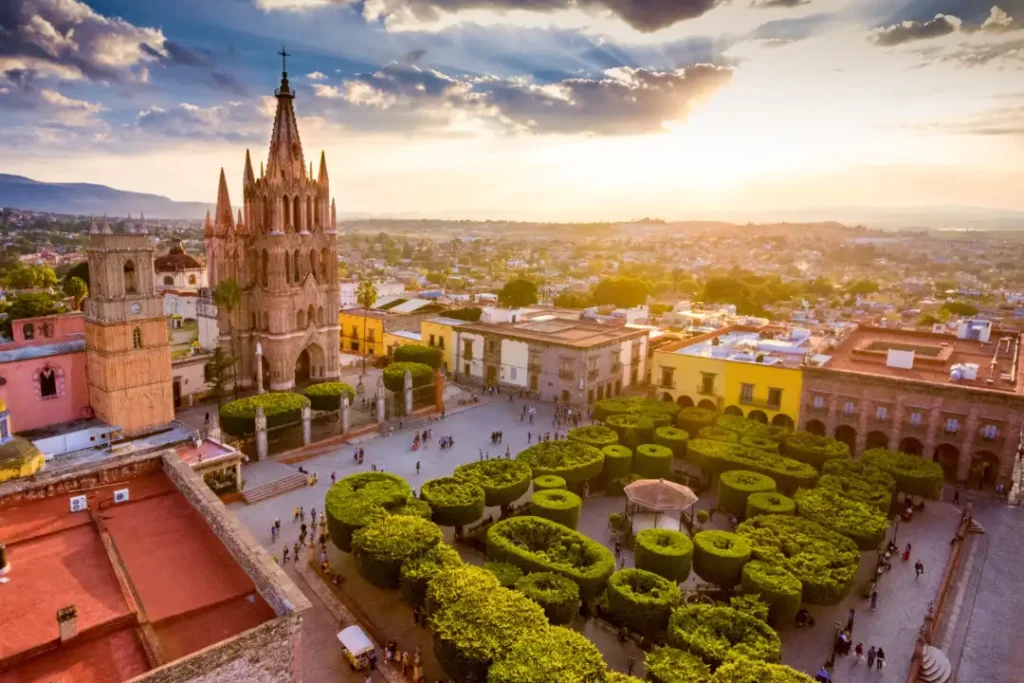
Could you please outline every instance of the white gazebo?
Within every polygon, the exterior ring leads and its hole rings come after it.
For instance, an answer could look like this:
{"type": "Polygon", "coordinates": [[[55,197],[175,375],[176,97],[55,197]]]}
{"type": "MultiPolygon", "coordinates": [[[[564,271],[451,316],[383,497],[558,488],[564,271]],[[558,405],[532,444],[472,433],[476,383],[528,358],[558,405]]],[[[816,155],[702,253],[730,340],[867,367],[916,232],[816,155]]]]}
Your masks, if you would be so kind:
{"type": "Polygon", "coordinates": [[[677,528],[681,530],[685,519],[692,525],[692,507],[698,500],[697,496],[688,486],[663,479],[645,479],[628,484],[624,489],[628,501],[625,512],[633,533],[646,528],[677,528]]]}

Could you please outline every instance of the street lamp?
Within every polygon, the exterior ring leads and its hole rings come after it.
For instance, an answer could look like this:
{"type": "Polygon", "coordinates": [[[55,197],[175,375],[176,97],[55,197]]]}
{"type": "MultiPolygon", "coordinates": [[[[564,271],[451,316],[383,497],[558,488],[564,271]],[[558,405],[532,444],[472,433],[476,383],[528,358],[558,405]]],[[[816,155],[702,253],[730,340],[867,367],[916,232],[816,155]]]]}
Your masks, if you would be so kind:
{"type": "Polygon", "coordinates": [[[831,653],[827,664],[830,669],[834,667],[837,651],[838,639],[842,623],[838,620],[834,622],[834,630],[831,651],[831,653]]]}
{"type": "Polygon", "coordinates": [[[892,539],[892,543],[896,543],[899,525],[901,520],[901,516],[898,512],[894,517],[894,530],[892,539]]]}

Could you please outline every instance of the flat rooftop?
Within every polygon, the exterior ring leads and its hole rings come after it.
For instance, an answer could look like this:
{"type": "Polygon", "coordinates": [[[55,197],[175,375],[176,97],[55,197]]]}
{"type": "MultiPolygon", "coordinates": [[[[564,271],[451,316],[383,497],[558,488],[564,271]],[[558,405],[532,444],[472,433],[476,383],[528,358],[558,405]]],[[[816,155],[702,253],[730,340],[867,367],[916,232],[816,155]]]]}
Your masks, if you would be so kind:
{"type": "Polygon", "coordinates": [[[0,508],[0,537],[6,542],[11,568],[0,591],[0,680],[21,683],[119,683],[219,642],[277,617],[273,609],[257,592],[256,587],[202,517],[162,470],[88,489],[89,510],[70,513],[70,494],[18,502],[0,508]],[[77,609],[77,637],[61,646],[56,615],[58,609],[72,605],[77,609]],[[128,488],[130,501],[113,504],[113,490],[128,488]]]}
{"type": "Polygon", "coordinates": [[[795,368],[803,366],[804,360],[817,343],[808,330],[786,332],[783,328],[768,326],[761,328],[749,328],[738,326],[730,326],[664,346],[657,351],[685,356],[795,368]]]}
{"type": "Polygon", "coordinates": [[[510,338],[544,342],[577,348],[587,348],[646,335],[646,330],[626,327],[622,325],[612,325],[580,320],[567,320],[562,318],[542,316],[543,317],[512,323],[473,323],[461,327],[465,331],[499,335],[510,338]]]}

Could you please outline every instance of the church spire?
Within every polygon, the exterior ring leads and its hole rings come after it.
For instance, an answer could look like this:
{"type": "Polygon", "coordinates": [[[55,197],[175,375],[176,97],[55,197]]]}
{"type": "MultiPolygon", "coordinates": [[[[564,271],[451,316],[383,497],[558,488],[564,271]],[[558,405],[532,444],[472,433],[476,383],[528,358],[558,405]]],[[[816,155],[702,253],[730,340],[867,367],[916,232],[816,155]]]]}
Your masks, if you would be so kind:
{"type": "Polygon", "coordinates": [[[221,232],[226,232],[234,227],[234,222],[231,204],[228,191],[224,169],[221,170],[219,183],[215,222],[221,232]]]}
{"type": "Polygon", "coordinates": [[[301,180],[305,175],[305,164],[293,104],[295,93],[289,86],[285,62],[288,53],[282,48],[282,77],[280,87],[274,92],[278,102],[275,117],[266,172],[270,182],[301,180]]]}
{"type": "Polygon", "coordinates": [[[206,214],[205,222],[204,227],[204,232],[206,237],[213,237],[213,224],[211,216],[209,209],[206,214]]]}
{"type": "Polygon", "coordinates": [[[245,165],[243,175],[243,189],[250,187],[255,184],[255,180],[249,150],[246,150],[245,165]]]}
{"type": "Polygon", "coordinates": [[[325,154],[322,150],[321,155],[319,169],[317,180],[318,185],[323,186],[327,186],[328,182],[328,175],[325,154]]]}

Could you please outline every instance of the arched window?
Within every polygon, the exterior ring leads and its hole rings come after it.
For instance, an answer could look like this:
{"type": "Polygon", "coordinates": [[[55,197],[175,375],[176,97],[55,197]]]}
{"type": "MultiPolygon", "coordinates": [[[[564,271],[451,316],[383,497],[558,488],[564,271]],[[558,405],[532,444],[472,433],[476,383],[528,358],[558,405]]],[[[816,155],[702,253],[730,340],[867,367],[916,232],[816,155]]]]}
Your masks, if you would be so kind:
{"type": "Polygon", "coordinates": [[[271,227],[271,203],[266,199],[264,198],[259,201],[262,203],[263,217],[262,229],[265,232],[271,227]]]}
{"type": "Polygon", "coordinates": [[[315,308],[311,303],[308,307],[306,317],[309,324],[313,324],[315,320],[315,308]]]}
{"type": "Polygon", "coordinates": [[[133,294],[137,293],[136,275],[135,266],[132,260],[126,260],[123,266],[123,270],[124,290],[125,294],[133,294]]]}
{"type": "Polygon", "coordinates": [[[322,306],[317,309],[317,324],[322,327],[325,323],[324,313],[324,309],[322,306]]]}
{"type": "Polygon", "coordinates": [[[27,323],[22,328],[23,332],[23,336],[25,340],[30,340],[34,339],[35,333],[34,323],[27,323]]]}
{"type": "Polygon", "coordinates": [[[305,311],[299,309],[296,314],[296,327],[300,330],[305,328],[305,311]]]}
{"type": "Polygon", "coordinates": [[[311,197],[307,197],[306,204],[306,225],[307,231],[312,232],[313,228],[313,201],[311,197]]]}
{"type": "Polygon", "coordinates": [[[321,250],[320,257],[320,261],[321,283],[327,284],[329,281],[328,275],[330,262],[330,255],[329,251],[326,247],[321,250]]]}
{"type": "MultiPolygon", "coordinates": [[[[190,275],[188,281],[190,286],[191,285],[195,285],[197,284],[197,280],[195,275],[190,275]]],[[[236,254],[236,260],[237,258],[237,252],[236,254]]]]}
{"type": "Polygon", "coordinates": [[[316,250],[311,250],[309,254],[309,272],[320,282],[318,278],[319,269],[318,266],[319,259],[318,254],[316,250]]]}
{"type": "Polygon", "coordinates": [[[263,329],[269,331],[270,327],[269,320],[269,313],[265,312],[263,314],[263,329]]]}
{"type": "Polygon", "coordinates": [[[268,279],[269,261],[268,252],[264,249],[262,251],[260,269],[260,282],[263,287],[268,287],[268,279]]]}
{"type": "Polygon", "coordinates": [[[40,391],[41,398],[57,397],[57,377],[53,368],[46,366],[41,370],[39,375],[40,391]]]}
{"type": "Polygon", "coordinates": [[[302,227],[301,204],[301,199],[297,196],[295,196],[293,202],[293,210],[292,219],[294,227],[296,231],[301,231],[302,227]]]}
{"type": "Polygon", "coordinates": [[[135,327],[132,334],[133,340],[133,346],[136,350],[142,348],[142,335],[140,327],[135,327]]]}
{"type": "Polygon", "coordinates": [[[292,280],[291,271],[291,263],[286,253],[284,260],[285,264],[286,276],[286,283],[290,284],[292,280]]]}
{"type": "Polygon", "coordinates": [[[258,326],[257,318],[257,314],[253,311],[251,314],[251,329],[256,330],[258,326]]]}
{"type": "Polygon", "coordinates": [[[173,286],[174,284],[174,280],[172,276],[165,276],[163,279],[163,284],[166,286],[173,286]]]}
{"type": "Polygon", "coordinates": [[[290,205],[289,200],[287,196],[282,196],[282,230],[287,232],[290,224],[289,214],[290,212],[290,205]]]}
{"type": "Polygon", "coordinates": [[[299,251],[295,250],[293,253],[293,258],[294,280],[296,283],[300,281],[300,258],[299,251]]]}

